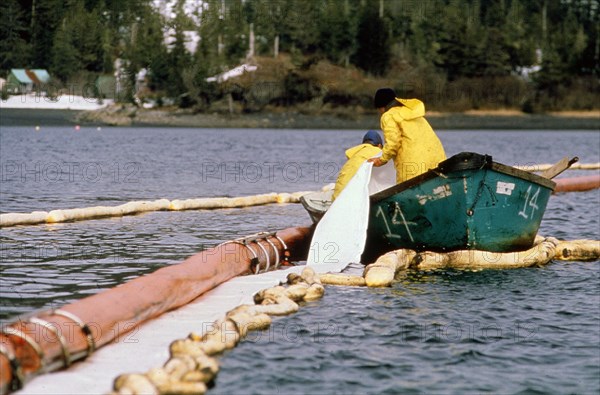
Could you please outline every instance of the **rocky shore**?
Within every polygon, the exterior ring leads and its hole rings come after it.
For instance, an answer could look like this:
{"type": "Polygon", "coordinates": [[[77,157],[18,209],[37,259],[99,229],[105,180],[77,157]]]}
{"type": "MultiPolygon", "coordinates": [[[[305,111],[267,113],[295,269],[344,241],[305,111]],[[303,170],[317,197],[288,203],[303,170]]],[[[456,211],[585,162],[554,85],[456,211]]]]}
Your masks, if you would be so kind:
{"type": "MultiPolygon", "coordinates": [[[[245,114],[213,113],[194,113],[182,110],[168,110],[144,109],[129,105],[119,104],[92,111],[49,110],[31,109],[0,109],[0,125],[26,126],[41,125],[49,126],[77,124],[95,126],[148,126],[214,128],[275,128],[298,129],[371,129],[379,127],[379,118],[377,113],[352,112],[324,113],[311,114],[300,111],[284,111],[245,114]]],[[[545,114],[527,114],[515,111],[471,111],[463,113],[441,113],[431,112],[426,116],[434,128],[439,130],[470,129],[504,130],[509,129],[536,130],[600,130],[600,111],[545,114]]]]}

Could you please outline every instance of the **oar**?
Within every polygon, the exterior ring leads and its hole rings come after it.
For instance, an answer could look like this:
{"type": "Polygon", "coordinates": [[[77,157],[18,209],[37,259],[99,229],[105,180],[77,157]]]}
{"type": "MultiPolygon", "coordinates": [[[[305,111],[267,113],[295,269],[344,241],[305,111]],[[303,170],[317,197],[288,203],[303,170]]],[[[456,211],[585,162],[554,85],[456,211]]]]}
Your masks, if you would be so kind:
{"type": "Polygon", "coordinates": [[[562,172],[566,170],[579,160],[578,156],[571,159],[567,158],[569,157],[565,157],[551,167],[540,174],[541,176],[546,178],[551,179],[562,173],[562,172]]]}

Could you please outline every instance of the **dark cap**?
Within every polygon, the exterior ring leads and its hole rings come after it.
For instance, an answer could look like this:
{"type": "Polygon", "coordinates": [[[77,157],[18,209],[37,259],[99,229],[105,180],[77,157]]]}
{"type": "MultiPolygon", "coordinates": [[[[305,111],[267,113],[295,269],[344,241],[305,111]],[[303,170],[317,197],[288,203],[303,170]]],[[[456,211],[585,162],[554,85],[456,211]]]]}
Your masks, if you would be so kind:
{"type": "Polygon", "coordinates": [[[364,136],[363,139],[363,143],[367,143],[369,142],[376,146],[378,145],[382,145],[383,147],[383,140],[381,136],[377,131],[373,130],[369,130],[364,136]]]}
{"type": "Polygon", "coordinates": [[[394,90],[390,88],[381,88],[376,91],[374,98],[374,104],[375,108],[385,107],[397,97],[394,90]]]}

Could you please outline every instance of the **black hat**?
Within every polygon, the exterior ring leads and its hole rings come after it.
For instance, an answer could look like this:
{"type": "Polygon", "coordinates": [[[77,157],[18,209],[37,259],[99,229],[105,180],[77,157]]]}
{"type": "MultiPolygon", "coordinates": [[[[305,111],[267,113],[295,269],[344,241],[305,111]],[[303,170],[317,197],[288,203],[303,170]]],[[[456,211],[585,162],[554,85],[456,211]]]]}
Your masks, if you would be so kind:
{"type": "Polygon", "coordinates": [[[381,88],[376,91],[374,98],[374,104],[375,108],[385,107],[397,97],[394,90],[390,88],[381,88]]]}

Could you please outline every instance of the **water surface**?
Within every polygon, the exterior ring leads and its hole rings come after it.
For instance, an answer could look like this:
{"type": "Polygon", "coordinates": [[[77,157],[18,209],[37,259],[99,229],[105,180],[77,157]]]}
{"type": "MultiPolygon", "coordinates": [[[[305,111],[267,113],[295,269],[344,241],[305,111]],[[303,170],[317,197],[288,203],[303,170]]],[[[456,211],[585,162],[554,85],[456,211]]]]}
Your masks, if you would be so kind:
{"type": "MultiPolygon", "coordinates": [[[[342,393],[555,393],[600,394],[600,270],[598,262],[553,262],[544,267],[502,271],[409,273],[390,288],[376,289],[328,287],[324,298],[303,308],[295,316],[276,318],[270,331],[256,334],[222,357],[221,369],[212,394],[342,393]]],[[[0,131],[0,212],[17,212],[121,204],[131,200],[172,199],[316,190],[334,181],[346,148],[359,143],[364,131],[276,130],[247,129],[83,128],[79,132],[67,127],[42,128],[2,127],[0,131]]],[[[147,213],[142,215],[49,225],[12,227],[0,229],[0,319],[3,323],[40,308],[57,307],[173,263],[223,241],[257,232],[309,224],[309,218],[299,204],[287,204],[225,210],[147,213]]],[[[590,131],[445,131],[438,132],[449,156],[465,150],[490,155],[506,165],[552,163],[566,156],[578,156],[583,163],[600,162],[600,133],[590,131]]],[[[551,199],[539,233],[565,239],[600,239],[600,193],[594,191],[554,195],[551,199]]]]}

